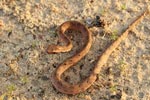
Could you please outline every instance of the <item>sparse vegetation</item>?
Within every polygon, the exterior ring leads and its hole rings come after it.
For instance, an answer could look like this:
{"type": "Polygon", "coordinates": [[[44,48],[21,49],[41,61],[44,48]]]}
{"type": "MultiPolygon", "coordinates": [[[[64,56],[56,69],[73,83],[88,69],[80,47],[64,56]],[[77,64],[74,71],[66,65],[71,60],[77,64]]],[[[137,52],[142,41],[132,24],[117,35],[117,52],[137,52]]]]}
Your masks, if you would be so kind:
{"type": "Polygon", "coordinates": [[[116,40],[118,37],[117,32],[118,34],[118,30],[114,30],[111,35],[110,38],[112,40],[116,40]]]}
{"type": "Polygon", "coordinates": [[[118,67],[122,73],[126,68],[126,64],[125,60],[120,60],[119,63],[118,67]]]}
{"type": "Polygon", "coordinates": [[[13,84],[11,84],[6,87],[7,91],[8,92],[6,92],[1,95],[0,96],[0,100],[5,100],[7,97],[7,100],[12,100],[12,92],[16,90],[16,86],[13,84]]]}
{"type": "Polygon", "coordinates": [[[117,91],[117,85],[113,85],[110,87],[110,91],[113,92],[117,91]]]}
{"type": "Polygon", "coordinates": [[[32,45],[31,44],[32,48],[34,48],[38,45],[37,44],[35,41],[31,43],[33,44],[32,45]]]}
{"type": "Polygon", "coordinates": [[[126,10],[126,4],[124,4],[121,6],[121,10],[126,10]]]}
{"type": "Polygon", "coordinates": [[[100,15],[103,16],[108,12],[108,9],[106,9],[102,8],[100,11],[100,15]]]}
{"type": "Polygon", "coordinates": [[[85,94],[81,93],[79,94],[78,95],[79,98],[84,98],[85,96],[85,94]]]}
{"type": "Polygon", "coordinates": [[[28,77],[26,76],[22,77],[21,78],[21,82],[24,84],[28,82],[28,77]]]}
{"type": "Polygon", "coordinates": [[[13,84],[11,84],[7,86],[7,90],[9,94],[10,92],[10,94],[14,91],[16,90],[16,86],[13,84]]]}
{"type": "Polygon", "coordinates": [[[4,100],[7,95],[6,94],[5,92],[4,95],[3,93],[0,97],[0,100],[4,100]]]}

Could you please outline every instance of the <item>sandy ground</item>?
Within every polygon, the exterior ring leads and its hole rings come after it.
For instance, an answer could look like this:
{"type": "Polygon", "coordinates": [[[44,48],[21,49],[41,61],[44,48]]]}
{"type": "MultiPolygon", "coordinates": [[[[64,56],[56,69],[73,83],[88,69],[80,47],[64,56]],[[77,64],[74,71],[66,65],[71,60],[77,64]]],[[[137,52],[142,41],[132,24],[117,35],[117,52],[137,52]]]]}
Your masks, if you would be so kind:
{"type": "Polygon", "coordinates": [[[83,44],[81,35],[76,32],[72,32],[69,34],[73,41],[74,46],[73,50],[67,53],[55,54],[48,55],[45,50],[49,44],[57,44],[58,38],[56,31],[57,27],[62,23],[68,20],[76,20],[88,25],[94,20],[96,16],[99,16],[107,23],[105,28],[97,27],[93,27],[89,29],[93,34],[93,44],[91,49],[87,55],[76,65],[72,68],[66,71],[63,78],[70,83],[76,83],[87,77],[94,66],[98,57],[117,36],[144,10],[146,6],[150,5],[150,0],[77,0],[0,0],[0,83],[0,100],[71,100],[150,100],[150,29],[150,15],[147,15],[141,23],[131,32],[126,40],[121,43],[117,49],[113,52],[108,61],[103,67],[95,83],[85,92],[73,96],[60,93],[51,85],[50,76],[53,71],[55,71],[56,67],[66,59],[74,54],[82,48],[83,44]]]}

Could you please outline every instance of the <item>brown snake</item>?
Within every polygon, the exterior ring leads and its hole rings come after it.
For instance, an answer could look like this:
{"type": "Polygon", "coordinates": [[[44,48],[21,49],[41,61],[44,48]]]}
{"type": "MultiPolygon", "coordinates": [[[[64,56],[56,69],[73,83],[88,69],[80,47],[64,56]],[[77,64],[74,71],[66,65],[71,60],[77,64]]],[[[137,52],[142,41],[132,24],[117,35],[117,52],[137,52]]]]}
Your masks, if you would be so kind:
{"type": "Polygon", "coordinates": [[[69,94],[73,94],[73,95],[84,91],[88,88],[94,83],[97,78],[97,74],[98,75],[100,71],[102,66],[106,63],[110,55],[118,46],[121,42],[122,41],[128,36],[129,31],[131,31],[135,25],[136,25],[142,20],[144,16],[147,12],[149,10],[145,10],[130,26],[129,24],[129,27],[106,49],[99,58],[93,70],[87,78],[81,82],[77,84],[70,84],[65,81],[61,79],[61,75],[68,69],[72,66],[74,65],[82,58],[86,55],[91,47],[92,43],[92,35],[88,28],[84,26],[84,25],[79,22],[75,21],[69,21],[65,22],[59,26],[58,30],[59,32],[60,37],[62,38],[67,45],[63,46],[54,45],[50,45],[47,50],[47,51],[49,54],[62,52],[66,52],[71,50],[73,46],[71,40],[64,34],[66,30],[76,30],[81,32],[86,39],[86,44],[80,52],[69,58],[59,65],[56,70],[52,74],[51,81],[55,88],[59,91],[63,93],[69,94]]]}

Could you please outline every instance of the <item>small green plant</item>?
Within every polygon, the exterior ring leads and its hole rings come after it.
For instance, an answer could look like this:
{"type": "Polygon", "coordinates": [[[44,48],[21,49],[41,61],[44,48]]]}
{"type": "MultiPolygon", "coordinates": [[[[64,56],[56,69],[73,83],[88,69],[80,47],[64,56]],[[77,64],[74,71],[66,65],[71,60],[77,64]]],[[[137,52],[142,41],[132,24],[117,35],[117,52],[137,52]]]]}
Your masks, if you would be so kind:
{"type": "Polygon", "coordinates": [[[10,92],[10,94],[14,91],[16,90],[16,86],[13,84],[11,84],[7,86],[7,90],[9,94],[10,92]]]}
{"type": "Polygon", "coordinates": [[[109,13],[109,10],[108,9],[102,8],[100,11],[100,15],[103,16],[107,13],[109,13]]]}
{"type": "Polygon", "coordinates": [[[126,10],[126,5],[124,3],[121,7],[121,10],[126,10]]]}
{"type": "Polygon", "coordinates": [[[129,75],[127,74],[128,70],[127,72],[128,68],[127,69],[128,66],[125,60],[123,59],[124,60],[120,60],[118,65],[117,66],[118,70],[119,70],[121,75],[125,76],[129,75]]]}
{"type": "Polygon", "coordinates": [[[119,32],[116,30],[114,30],[111,35],[111,37],[110,35],[111,40],[116,40],[118,37],[117,33],[119,32]]]}
{"type": "Polygon", "coordinates": [[[5,100],[5,97],[8,95],[5,93],[1,95],[0,96],[0,100],[5,100]]]}
{"type": "Polygon", "coordinates": [[[28,80],[27,76],[23,76],[22,78],[21,76],[21,82],[24,84],[28,82],[28,80]]]}
{"type": "Polygon", "coordinates": [[[33,41],[31,47],[34,48],[38,45],[37,44],[34,40],[34,43],[33,41]]]}
{"type": "Polygon", "coordinates": [[[126,62],[124,60],[120,60],[120,62],[118,66],[118,67],[122,73],[126,68],[126,62]]]}
{"type": "Polygon", "coordinates": [[[117,86],[116,85],[112,85],[110,88],[110,91],[113,92],[117,91],[117,86]]]}
{"type": "Polygon", "coordinates": [[[104,15],[105,14],[105,10],[103,8],[100,12],[101,15],[104,15]]]}
{"type": "Polygon", "coordinates": [[[86,96],[82,93],[81,93],[79,94],[78,95],[79,98],[84,98],[86,96]]]}
{"type": "Polygon", "coordinates": [[[16,90],[16,86],[13,84],[11,84],[6,87],[7,91],[8,92],[6,92],[1,95],[0,96],[0,100],[5,100],[7,97],[7,100],[12,100],[12,92],[16,90]]]}

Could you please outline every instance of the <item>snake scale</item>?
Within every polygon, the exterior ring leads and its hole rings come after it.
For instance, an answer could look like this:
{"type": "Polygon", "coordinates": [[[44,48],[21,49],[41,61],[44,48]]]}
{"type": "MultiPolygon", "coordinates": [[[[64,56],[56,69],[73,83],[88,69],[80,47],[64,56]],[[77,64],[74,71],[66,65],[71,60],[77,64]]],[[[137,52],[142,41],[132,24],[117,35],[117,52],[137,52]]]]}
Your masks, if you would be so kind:
{"type": "Polygon", "coordinates": [[[93,70],[87,78],[81,82],[76,84],[70,84],[63,80],[61,77],[64,72],[72,66],[74,65],[87,54],[91,47],[92,43],[92,34],[88,29],[86,26],[79,22],[75,21],[67,21],[60,25],[58,29],[58,32],[60,36],[66,44],[67,45],[62,46],[56,45],[49,45],[47,49],[47,53],[52,54],[52,53],[67,52],[71,50],[73,46],[71,40],[66,36],[65,32],[68,30],[73,30],[80,31],[83,35],[86,41],[86,45],[84,46],[82,50],[78,51],[80,52],[76,54],[66,60],[57,67],[56,71],[53,72],[51,77],[51,81],[53,85],[58,91],[66,94],[70,94],[74,95],[84,91],[90,87],[95,81],[97,79],[97,75],[98,75],[100,71],[102,66],[106,63],[108,59],[111,54],[118,46],[128,35],[129,31],[131,31],[133,28],[135,26],[141,21],[147,12],[149,10],[145,10],[140,16],[138,16],[136,20],[131,23],[128,27],[113,43],[100,55],[96,64],[93,70]]]}

